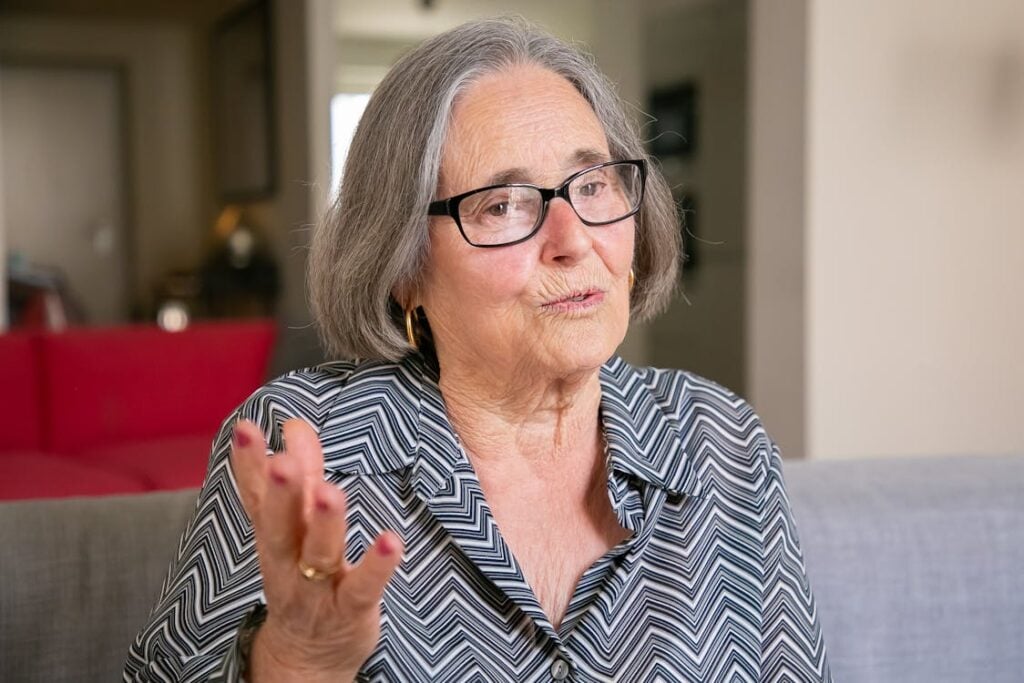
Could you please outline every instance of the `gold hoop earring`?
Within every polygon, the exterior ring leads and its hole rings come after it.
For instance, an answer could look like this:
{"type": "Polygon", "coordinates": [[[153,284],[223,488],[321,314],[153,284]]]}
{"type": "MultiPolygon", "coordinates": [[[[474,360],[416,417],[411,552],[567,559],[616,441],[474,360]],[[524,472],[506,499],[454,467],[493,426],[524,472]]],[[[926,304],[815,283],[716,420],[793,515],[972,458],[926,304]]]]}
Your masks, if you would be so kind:
{"type": "Polygon", "coordinates": [[[407,308],[405,311],[405,324],[408,344],[415,350],[418,351],[419,347],[416,338],[413,322],[413,318],[416,314],[414,308],[407,308]]]}
{"type": "Polygon", "coordinates": [[[628,279],[628,286],[630,291],[632,291],[634,287],[635,283],[635,277],[634,270],[631,268],[629,272],[628,279]]]}

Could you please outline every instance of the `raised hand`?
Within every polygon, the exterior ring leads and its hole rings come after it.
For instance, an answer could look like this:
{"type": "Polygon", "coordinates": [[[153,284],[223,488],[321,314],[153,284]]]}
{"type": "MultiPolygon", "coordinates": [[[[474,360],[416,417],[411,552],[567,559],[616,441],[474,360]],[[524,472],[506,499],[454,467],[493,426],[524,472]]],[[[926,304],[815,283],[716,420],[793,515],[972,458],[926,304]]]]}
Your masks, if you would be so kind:
{"type": "Polygon", "coordinates": [[[403,544],[396,534],[389,531],[381,534],[357,565],[344,562],[346,523],[344,493],[323,480],[323,453],[315,431],[305,421],[294,419],[283,423],[285,451],[269,458],[263,434],[255,424],[243,420],[235,425],[231,463],[244,507],[252,521],[267,604],[267,618],[254,640],[247,676],[248,681],[351,681],[378,642],[380,630],[380,602],[386,585],[400,561],[403,544]]]}

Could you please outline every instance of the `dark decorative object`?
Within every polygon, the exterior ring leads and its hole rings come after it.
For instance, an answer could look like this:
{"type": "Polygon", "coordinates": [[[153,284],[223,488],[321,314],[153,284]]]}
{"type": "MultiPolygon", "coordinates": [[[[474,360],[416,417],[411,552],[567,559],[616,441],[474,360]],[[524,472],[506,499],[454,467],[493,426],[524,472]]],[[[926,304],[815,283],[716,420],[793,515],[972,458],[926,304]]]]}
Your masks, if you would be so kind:
{"type": "Polygon", "coordinates": [[[252,229],[240,224],[233,230],[224,243],[210,255],[200,272],[203,296],[207,313],[215,318],[234,317],[263,317],[273,315],[279,288],[278,268],[272,254],[265,247],[252,229]]]}
{"type": "Polygon", "coordinates": [[[274,192],[276,147],[274,135],[273,51],[269,0],[258,0],[246,4],[219,21],[214,28],[211,48],[213,91],[212,95],[215,142],[214,147],[218,188],[223,201],[244,201],[269,197],[274,192]]]}
{"type": "Polygon", "coordinates": [[[697,138],[697,87],[693,82],[686,82],[670,88],[655,90],[651,96],[651,114],[653,118],[650,148],[653,154],[663,159],[672,156],[683,158],[692,156],[696,152],[697,138]]]}

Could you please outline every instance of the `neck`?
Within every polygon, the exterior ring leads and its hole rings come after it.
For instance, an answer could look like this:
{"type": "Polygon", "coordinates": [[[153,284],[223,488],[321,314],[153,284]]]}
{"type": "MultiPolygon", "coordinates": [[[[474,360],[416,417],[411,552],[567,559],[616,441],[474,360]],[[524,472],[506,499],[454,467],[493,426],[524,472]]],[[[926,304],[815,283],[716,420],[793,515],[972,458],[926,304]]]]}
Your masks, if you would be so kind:
{"type": "Polygon", "coordinates": [[[440,385],[449,417],[465,447],[478,462],[513,459],[540,460],[563,459],[574,454],[592,454],[599,442],[600,429],[598,418],[601,394],[598,369],[587,369],[564,375],[540,372],[535,368],[514,368],[501,372],[492,367],[485,370],[441,362],[440,385]]]}

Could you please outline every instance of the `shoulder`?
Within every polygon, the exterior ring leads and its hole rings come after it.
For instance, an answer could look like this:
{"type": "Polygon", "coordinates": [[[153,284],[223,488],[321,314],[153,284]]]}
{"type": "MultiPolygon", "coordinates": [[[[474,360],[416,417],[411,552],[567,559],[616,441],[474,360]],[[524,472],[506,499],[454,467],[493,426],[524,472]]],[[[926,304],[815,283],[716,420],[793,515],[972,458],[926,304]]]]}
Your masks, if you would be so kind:
{"type": "Polygon", "coordinates": [[[308,422],[320,433],[331,414],[344,405],[347,399],[361,394],[367,386],[377,388],[401,382],[401,377],[408,372],[401,364],[379,361],[339,360],[290,371],[266,383],[250,395],[237,410],[237,418],[251,420],[262,427],[272,448],[277,449],[281,423],[295,417],[308,422]]]}
{"type": "Polygon", "coordinates": [[[295,417],[312,417],[325,405],[330,403],[347,383],[361,363],[354,361],[337,361],[289,371],[268,382],[252,393],[243,404],[241,410],[245,412],[264,410],[271,410],[288,413],[295,417]]]}
{"type": "Polygon", "coordinates": [[[687,421],[699,417],[712,423],[740,429],[754,425],[760,426],[760,422],[752,406],[735,392],[711,380],[686,370],[667,368],[641,367],[633,366],[615,357],[605,366],[605,377],[612,381],[605,381],[605,388],[612,387],[626,393],[642,388],[650,397],[654,404],[669,417],[681,421],[687,421]]]}
{"type": "MultiPolygon", "coordinates": [[[[682,450],[700,467],[706,465],[708,461],[742,463],[748,466],[768,460],[771,443],[759,417],[750,403],[733,391],[711,380],[689,371],[669,368],[636,367],[614,358],[606,368],[606,375],[617,378],[611,384],[619,391],[627,393],[646,393],[649,399],[646,403],[648,412],[671,422],[678,433],[682,450]]],[[[642,408],[644,402],[634,399],[630,401],[634,411],[642,408]]]]}

